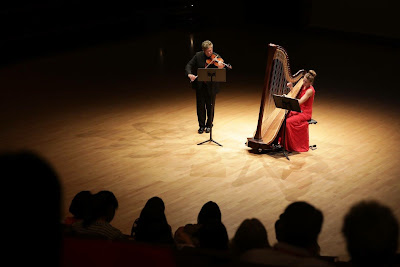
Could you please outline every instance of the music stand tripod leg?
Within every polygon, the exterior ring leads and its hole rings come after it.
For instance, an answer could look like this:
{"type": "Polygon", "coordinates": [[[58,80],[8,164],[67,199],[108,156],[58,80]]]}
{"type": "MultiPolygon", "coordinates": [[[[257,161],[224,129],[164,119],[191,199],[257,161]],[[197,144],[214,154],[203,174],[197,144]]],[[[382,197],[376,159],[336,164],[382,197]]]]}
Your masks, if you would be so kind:
{"type": "MultiPolygon", "coordinates": [[[[210,132],[210,136],[209,140],[207,140],[197,144],[197,145],[201,145],[207,142],[213,142],[218,145],[222,147],[222,145],[212,139],[212,134],[213,122],[211,122],[210,132]]],[[[211,112],[213,118],[214,116],[214,111],[215,101],[215,97],[213,93],[211,94],[213,98],[211,102],[212,103],[211,112]]],[[[211,77],[211,85],[213,81],[212,75],[210,75],[211,77]]]]}
{"type": "Polygon", "coordinates": [[[222,145],[212,139],[212,126],[210,129],[210,141],[211,141],[218,145],[222,147],[222,145]]]}
{"type": "Polygon", "coordinates": [[[207,142],[208,142],[212,141],[210,140],[211,139],[207,140],[197,144],[197,145],[201,145],[207,142]]]}
{"type": "MultiPolygon", "coordinates": [[[[212,128],[214,127],[210,127],[210,136],[209,140],[207,140],[197,144],[197,145],[201,145],[207,142],[213,142],[218,145],[222,147],[222,145],[212,139],[212,128]]],[[[214,109],[214,106],[213,107],[214,109]]]]}
{"type": "Polygon", "coordinates": [[[283,124],[283,137],[282,148],[284,156],[288,159],[286,160],[290,160],[287,154],[286,153],[285,147],[286,131],[286,123],[287,113],[289,112],[285,111],[285,116],[283,124]]]}

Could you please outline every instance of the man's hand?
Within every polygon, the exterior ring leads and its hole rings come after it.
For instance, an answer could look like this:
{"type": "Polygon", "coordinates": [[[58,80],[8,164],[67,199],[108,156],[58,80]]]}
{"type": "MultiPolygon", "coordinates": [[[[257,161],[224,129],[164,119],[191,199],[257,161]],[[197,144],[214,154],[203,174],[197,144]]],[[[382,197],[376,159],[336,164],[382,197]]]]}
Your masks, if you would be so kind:
{"type": "Polygon", "coordinates": [[[192,74],[188,74],[188,77],[192,83],[196,78],[198,77],[192,74]]]}

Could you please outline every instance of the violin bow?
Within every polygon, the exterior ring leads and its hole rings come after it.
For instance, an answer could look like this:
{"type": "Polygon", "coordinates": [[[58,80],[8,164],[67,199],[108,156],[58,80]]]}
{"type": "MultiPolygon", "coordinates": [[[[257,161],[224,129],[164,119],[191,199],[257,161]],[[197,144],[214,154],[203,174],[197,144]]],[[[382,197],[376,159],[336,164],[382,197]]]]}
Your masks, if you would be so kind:
{"type": "Polygon", "coordinates": [[[216,60],[217,58],[217,56],[215,56],[212,60],[205,68],[208,68],[209,64],[210,65],[215,61],[220,62],[216,60]]]}

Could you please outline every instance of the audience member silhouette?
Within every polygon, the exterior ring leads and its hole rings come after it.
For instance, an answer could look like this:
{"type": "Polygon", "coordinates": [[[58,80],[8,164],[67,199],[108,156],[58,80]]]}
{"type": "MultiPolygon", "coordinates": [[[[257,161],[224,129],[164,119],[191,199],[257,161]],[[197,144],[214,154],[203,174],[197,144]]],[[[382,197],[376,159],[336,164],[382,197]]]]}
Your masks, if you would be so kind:
{"type": "Polygon", "coordinates": [[[253,249],[249,250],[242,255],[242,260],[260,264],[268,264],[280,266],[331,266],[328,262],[318,259],[319,253],[319,247],[317,241],[323,222],[323,216],[322,212],[306,202],[295,202],[290,204],[280,216],[275,224],[276,238],[278,243],[274,245],[273,249],[253,249]]]}
{"type": "MultiPolygon", "coordinates": [[[[61,186],[57,173],[45,159],[32,151],[0,152],[0,168],[5,187],[18,190],[10,204],[3,211],[13,220],[7,220],[6,228],[10,231],[12,237],[8,238],[5,262],[12,262],[14,266],[37,264],[41,266],[60,266],[62,237],[61,218],[61,186]],[[28,237],[32,242],[21,242],[28,237]],[[39,218],[31,220],[26,224],[28,218],[39,218]]],[[[323,222],[322,212],[306,202],[295,202],[288,205],[275,224],[276,238],[278,242],[271,248],[268,241],[267,231],[261,222],[255,218],[244,220],[237,230],[231,244],[233,253],[239,255],[242,262],[247,262],[277,266],[332,266],[327,262],[318,259],[320,249],[318,243],[318,238],[323,222]]],[[[399,227],[397,220],[390,208],[375,201],[362,201],[352,206],[345,217],[342,230],[351,260],[352,266],[399,266],[395,261],[398,247],[399,227]]],[[[119,240],[127,238],[122,232],[110,224],[118,208],[118,201],[111,191],[101,191],[93,195],[88,191],[81,191],[72,199],[69,210],[73,217],[66,218],[65,222],[72,225],[75,233],[114,240],[119,240]]],[[[197,218],[197,224],[188,224],[175,232],[175,241],[182,244],[206,249],[227,251],[229,242],[227,231],[222,221],[222,215],[219,207],[215,202],[209,201],[202,206],[197,218]]],[[[137,241],[161,244],[174,244],[171,228],[166,219],[164,201],[157,196],[149,199],[132,227],[131,236],[137,241]]]]}
{"type": "Polygon", "coordinates": [[[208,249],[223,250],[227,250],[229,242],[227,231],[223,223],[221,222],[206,222],[205,224],[201,224],[201,226],[199,229],[194,235],[198,240],[198,248],[208,249]]]}
{"type": "Polygon", "coordinates": [[[275,248],[279,249],[288,250],[287,245],[298,248],[304,249],[304,252],[310,256],[319,256],[320,252],[320,248],[318,244],[318,236],[321,230],[323,221],[323,216],[322,212],[306,202],[294,202],[288,206],[275,224],[276,238],[279,241],[275,248]]]}
{"type": "Polygon", "coordinates": [[[198,215],[197,220],[197,224],[187,224],[183,227],[179,227],[175,233],[174,239],[178,247],[183,247],[187,246],[194,247],[211,248],[226,249],[229,243],[229,240],[226,241],[227,235],[225,236],[226,229],[221,220],[222,215],[219,207],[214,201],[209,201],[203,205],[198,215]],[[213,234],[217,235],[213,237],[216,239],[217,245],[211,245],[209,240],[213,234]]]}
{"type": "Polygon", "coordinates": [[[342,232],[346,240],[348,253],[351,255],[351,261],[353,266],[393,266],[398,246],[399,225],[390,208],[381,204],[376,201],[362,201],[352,206],[352,207],[345,217],[342,232]]]}
{"type": "Polygon", "coordinates": [[[166,208],[162,199],[158,197],[151,197],[147,202],[141,212],[139,218],[135,220],[132,228],[131,235],[136,241],[151,243],[166,244],[174,244],[172,233],[172,229],[168,223],[164,212],[166,208]]]}
{"type": "Polygon", "coordinates": [[[221,222],[221,216],[222,218],[221,212],[219,207],[216,203],[212,201],[209,201],[203,205],[198,215],[197,222],[199,224],[204,224],[212,222],[221,222]]]}
{"type": "Polygon", "coordinates": [[[221,221],[221,212],[218,205],[215,202],[209,201],[202,206],[197,218],[197,224],[188,224],[183,227],[180,227],[175,233],[175,241],[181,253],[179,259],[179,266],[230,266],[231,260],[228,248],[229,240],[227,231],[224,225],[221,221]]]}
{"type": "Polygon", "coordinates": [[[12,196],[9,196],[7,204],[3,206],[2,213],[7,216],[3,222],[3,226],[6,231],[3,236],[3,243],[6,244],[2,259],[7,265],[20,266],[28,266],[32,265],[45,266],[60,266],[61,246],[62,239],[61,216],[61,185],[58,176],[56,172],[47,160],[35,152],[31,151],[7,151],[0,154],[0,161],[1,179],[5,190],[12,191],[12,196]]]}
{"type": "Polygon", "coordinates": [[[65,218],[64,223],[64,224],[69,226],[78,221],[80,221],[84,219],[84,214],[88,212],[89,211],[91,199],[92,195],[90,191],[81,191],[74,196],[69,207],[69,211],[72,215],[65,218]]]}
{"type": "Polygon", "coordinates": [[[189,247],[197,247],[201,246],[199,244],[198,235],[197,233],[201,227],[201,225],[199,224],[185,224],[187,225],[178,228],[175,232],[174,236],[174,240],[178,248],[189,247]]]}
{"type": "Polygon", "coordinates": [[[250,219],[245,219],[241,224],[237,230],[231,242],[231,250],[233,255],[239,256],[246,251],[251,249],[260,248],[269,248],[271,247],[269,243],[268,238],[267,231],[263,224],[256,218],[250,219]]]}
{"type": "Polygon", "coordinates": [[[92,236],[114,240],[125,239],[127,238],[120,230],[114,227],[110,223],[114,217],[118,206],[118,202],[115,196],[112,192],[108,191],[100,191],[92,196],[89,211],[84,214],[84,219],[73,224],[72,227],[75,232],[82,235],[92,236]]]}

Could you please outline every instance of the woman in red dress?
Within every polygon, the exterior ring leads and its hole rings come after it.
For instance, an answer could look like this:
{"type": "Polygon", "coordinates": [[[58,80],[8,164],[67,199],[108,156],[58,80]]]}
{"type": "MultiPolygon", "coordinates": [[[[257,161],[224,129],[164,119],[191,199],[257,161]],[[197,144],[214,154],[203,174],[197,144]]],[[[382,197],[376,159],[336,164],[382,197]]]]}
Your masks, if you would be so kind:
{"type": "MultiPolygon", "coordinates": [[[[290,111],[287,116],[286,124],[285,143],[285,150],[290,151],[305,152],[309,150],[309,141],[308,122],[312,117],[312,107],[314,99],[315,91],[313,85],[314,79],[316,76],[316,72],[313,70],[309,70],[305,75],[303,79],[303,84],[298,96],[299,100],[299,104],[302,112],[290,111]]],[[[291,82],[286,85],[292,90],[293,85],[291,82]]],[[[281,139],[281,145],[283,142],[281,139]]]]}

